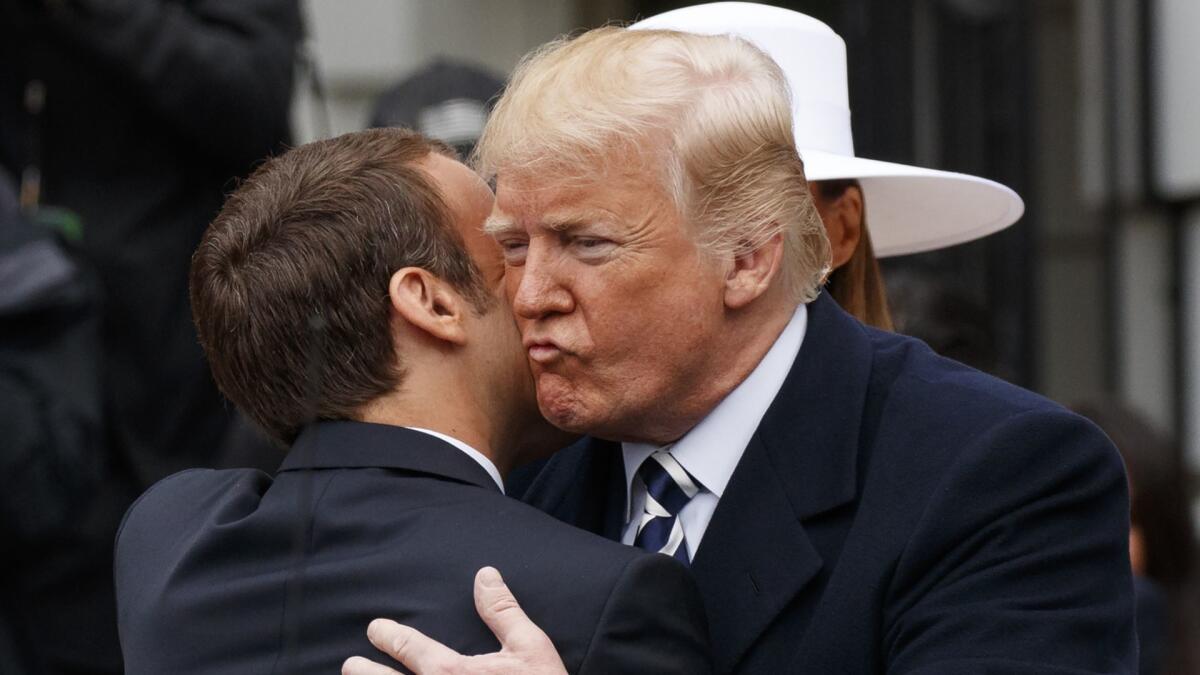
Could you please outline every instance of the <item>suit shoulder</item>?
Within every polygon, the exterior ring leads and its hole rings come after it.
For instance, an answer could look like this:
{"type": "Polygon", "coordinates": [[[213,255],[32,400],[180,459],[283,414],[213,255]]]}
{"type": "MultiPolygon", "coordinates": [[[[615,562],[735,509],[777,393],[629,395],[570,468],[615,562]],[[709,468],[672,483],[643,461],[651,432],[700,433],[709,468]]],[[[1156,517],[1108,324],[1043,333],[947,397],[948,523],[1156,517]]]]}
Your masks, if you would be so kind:
{"type": "Polygon", "coordinates": [[[118,529],[115,541],[115,563],[117,576],[131,563],[140,568],[157,556],[176,550],[174,543],[187,539],[214,515],[232,504],[256,504],[272,480],[266,473],[252,469],[189,469],[164,478],[153,485],[134,502],[126,512],[118,529]]]}
{"type": "Polygon", "coordinates": [[[886,457],[883,464],[926,482],[935,482],[954,467],[969,471],[985,468],[985,473],[994,473],[999,467],[1023,467],[1053,475],[1080,469],[1113,479],[1124,475],[1123,462],[1107,437],[1090,421],[1039,395],[940,356],[916,339],[874,332],[875,362],[868,391],[864,432],[872,436],[864,460],[871,464],[886,457]]]}
{"type": "Polygon", "coordinates": [[[706,614],[697,585],[682,564],[670,557],[661,555],[644,555],[630,561],[604,606],[584,659],[587,672],[622,672],[698,674],[713,672],[706,614]]]}
{"type": "MultiPolygon", "coordinates": [[[[456,536],[477,544],[472,557],[479,557],[501,570],[506,579],[513,578],[515,586],[527,586],[538,589],[553,588],[582,605],[602,603],[618,582],[627,567],[636,559],[652,555],[645,551],[618,543],[567,524],[518,500],[488,492],[485,498],[478,498],[458,504],[459,514],[451,516],[456,525],[456,536]],[[579,579],[588,579],[588,584],[579,583],[579,579]]],[[[430,536],[445,537],[440,525],[430,522],[430,536]]]]}
{"type": "Polygon", "coordinates": [[[183,501],[203,494],[224,491],[249,479],[254,480],[260,477],[265,478],[269,481],[269,476],[261,471],[254,469],[226,469],[190,468],[163,478],[152,485],[135,501],[130,510],[137,509],[144,502],[155,502],[161,505],[183,501]]]}
{"type": "Polygon", "coordinates": [[[1063,420],[1078,418],[1060,405],[1040,395],[936,354],[924,343],[914,338],[868,329],[873,348],[874,363],[869,395],[885,401],[884,413],[916,423],[926,419],[944,428],[958,428],[973,434],[994,425],[1042,415],[1063,420]]]}
{"type": "Polygon", "coordinates": [[[233,491],[251,491],[259,494],[271,481],[270,477],[261,471],[253,469],[233,469],[219,470],[200,468],[184,470],[166,477],[155,483],[136,499],[126,512],[118,532],[118,537],[131,526],[145,520],[143,516],[149,516],[159,523],[165,510],[195,513],[215,496],[221,496],[233,491]]]}
{"type": "Polygon", "coordinates": [[[698,588],[682,564],[670,557],[619,544],[568,525],[513,499],[513,503],[511,522],[515,529],[505,533],[514,537],[523,564],[514,575],[504,571],[505,578],[530,617],[543,620],[560,649],[560,654],[571,672],[711,673],[706,617],[698,588]],[[569,624],[574,627],[563,633],[555,631],[569,624]]]}
{"type": "Polygon", "coordinates": [[[597,535],[567,524],[514,497],[502,497],[496,494],[494,499],[482,505],[496,514],[488,519],[491,527],[498,528],[509,541],[516,542],[533,550],[555,550],[563,555],[584,559],[594,559],[606,561],[606,566],[623,565],[637,557],[646,555],[644,551],[609,540],[597,535]]]}
{"type": "MultiPolygon", "coordinates": [[[[570,672],[589,671],[582,665],[612,654],[612,640],[594,640],[600,626],[625,625],[620,618],[650,626],[655,624],[648,606],[637,601],[638,596],[662,598],[665,602],[654,610],[670,619],[677,617],[687,597],[682,597],[685,573],[670,567],[665,557],[616,543],[561,522],[513,498],[475,490],[475,496],[446,508],[437,521],[423,525],[422,540],[437,541],[444,546],[448,538],[469,544],[465,547],[456,544],[454,557],[446,562],[461,577],[472,575],[485,564],[497,568],[529,617],[549,634],[570,672]],[[454,534],[446,533],[448,523],[454,534]]],[[[599,668],[592,672],[632,672],[599,668]]],[[[402,544],[411,547],[411,539],[402,544]]]]}

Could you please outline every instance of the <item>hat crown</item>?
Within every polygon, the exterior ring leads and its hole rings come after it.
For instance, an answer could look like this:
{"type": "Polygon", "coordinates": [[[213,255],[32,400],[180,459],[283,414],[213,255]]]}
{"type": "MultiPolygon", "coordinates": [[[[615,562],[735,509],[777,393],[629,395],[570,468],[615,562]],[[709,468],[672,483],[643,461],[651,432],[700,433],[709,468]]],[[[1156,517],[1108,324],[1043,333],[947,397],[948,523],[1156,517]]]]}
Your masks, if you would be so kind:
{"type": "Polygon", "coordinates": [[[792,98],[793,131],[798,148],[819,150],[845,156],[854,156],[849,104],[846,49],[844,41],[825,23],[801,13],[777,7],[748,2],[714,2],[669,11],[632,24],[631,29],[663,29],[710,35],[733,35],[747,40],[762,50],[778,64],[787,78],[792,98]]]}

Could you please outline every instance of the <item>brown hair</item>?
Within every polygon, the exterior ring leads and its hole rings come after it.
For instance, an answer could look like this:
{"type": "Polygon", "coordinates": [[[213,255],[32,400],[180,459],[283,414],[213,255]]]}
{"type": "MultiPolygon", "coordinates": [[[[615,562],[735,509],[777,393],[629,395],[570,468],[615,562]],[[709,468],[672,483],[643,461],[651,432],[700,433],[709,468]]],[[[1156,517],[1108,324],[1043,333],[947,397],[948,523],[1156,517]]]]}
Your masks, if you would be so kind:
{"type": "Polygon", "coordinates": [[[234,404],[275,438],[289,443],[311,419],[352,419],[363,405],[400,385],[404,366],[397,356],[390,325],[389,279],[396,269],[412,266],[426,269],[462,292],[481,313],[491,300],[451,221],[444,198],[418,163],[432,152],[455,156],[450,148],[404,129],[372,129],[300,146],[265,163],[231,195],[205,234],[191,262],[190,293],[194,320],[217,385],[234,404]]]}
{"type": "MultiPolygon", "coordinates": [[[[887,304],[886,291],[878,261],[874,254],[867,225],[866,206],[864,202],[861,236],[855,249],[846,263],[832,272],[826,284],[827,290],[843,309],[864,323],[888,331],[893,330],[893,324],[887,304]]],[[[835,200],[851,187],[861,188],[857,180],[851,179],[814,181],[813,185],[826,199],[835,200]]]]}

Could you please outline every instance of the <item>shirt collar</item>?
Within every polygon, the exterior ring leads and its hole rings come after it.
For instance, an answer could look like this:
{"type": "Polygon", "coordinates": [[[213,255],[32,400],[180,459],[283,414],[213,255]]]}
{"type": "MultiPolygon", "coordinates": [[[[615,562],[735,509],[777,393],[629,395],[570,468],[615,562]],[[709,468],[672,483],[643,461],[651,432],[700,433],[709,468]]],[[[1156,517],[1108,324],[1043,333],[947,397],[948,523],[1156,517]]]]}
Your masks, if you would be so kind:
{"type": "MultiPolygon", "coordinates": [[[[744,451],[768,409],[780,390],[798,355],[807,328],[807,307],[801,304],[775,342],[753,371],[702,420],[669,448],[672,455],[707,491],[721,497],[744,451]]],[[[638,469],[649,456],[663,447],[644,443],[622,443],[626,483],[627,509],[626,523],[631,516],[632,483],[638,469]]]]}
{"type": "Polygon", "coordinates": [[[500,489],[501,493],[505,492],[503,480],[497,468],[492,461],[479,451],[462,441],[458,439],[439,432],[424,428],[412,427],[404,427],[409,429],[431,435],[452,445],[460,450],[477,462],[491,477],[500,489]]]}

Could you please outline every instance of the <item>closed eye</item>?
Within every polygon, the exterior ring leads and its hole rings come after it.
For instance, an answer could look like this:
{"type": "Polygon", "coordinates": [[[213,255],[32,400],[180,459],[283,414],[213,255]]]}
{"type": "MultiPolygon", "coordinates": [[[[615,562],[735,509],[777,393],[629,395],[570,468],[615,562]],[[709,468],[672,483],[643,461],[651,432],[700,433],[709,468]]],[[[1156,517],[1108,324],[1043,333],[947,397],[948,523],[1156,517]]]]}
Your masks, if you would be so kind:
{"type": "Polygon", "coordinates": [[[615,242],[607,239],[596,237],[585,237],[582,236],[570,238],[569,244],[578,257],[587,260],[593,260],[605,257],[612,252],[616,246],[615,242]]]}
{"type": "Polygon", "coordinates": [[[498,242],[501,247],[506,266],[519,266],[524,264],[528,249],[528,242],[523,239],[512,238],[499,240],[498,242]]]}

